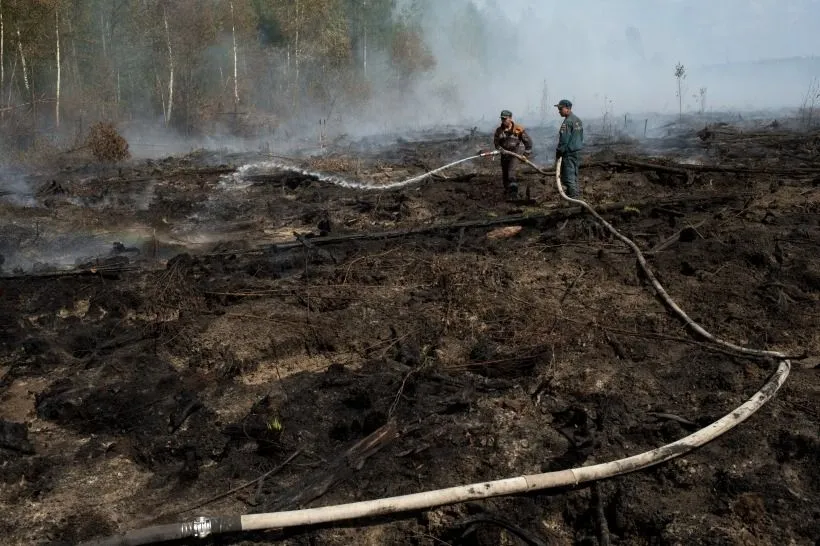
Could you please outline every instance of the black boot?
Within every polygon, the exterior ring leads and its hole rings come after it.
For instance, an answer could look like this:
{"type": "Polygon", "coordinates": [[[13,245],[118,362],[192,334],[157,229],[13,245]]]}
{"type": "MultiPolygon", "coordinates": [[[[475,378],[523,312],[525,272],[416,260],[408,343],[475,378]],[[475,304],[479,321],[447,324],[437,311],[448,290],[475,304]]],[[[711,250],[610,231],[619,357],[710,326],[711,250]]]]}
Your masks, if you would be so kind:
{"type": "Polygon", "coordinates": [[[507,188],[507,198],[510,199],[517,199],[518,197],[518,188],[517,183],[513,182],[511,182],[507,188]]]}

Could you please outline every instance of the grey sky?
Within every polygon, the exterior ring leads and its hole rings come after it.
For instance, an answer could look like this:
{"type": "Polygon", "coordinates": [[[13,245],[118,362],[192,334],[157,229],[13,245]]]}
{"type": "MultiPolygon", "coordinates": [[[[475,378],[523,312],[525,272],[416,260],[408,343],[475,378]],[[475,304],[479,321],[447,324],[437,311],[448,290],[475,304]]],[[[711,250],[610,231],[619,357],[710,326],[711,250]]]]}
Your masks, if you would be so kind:
{"type": "Polygon", "coordinates": [[[586,23],[588,15],[591,34],[597,34],[600,28],[602,38],[616,38],[625,24],[630,24],[638,28],[649,51],[656,52],[667,58],[688,58],[691,63],[730,62],[749,61],[765,58],[814,55],[820,52],[820,34],[816,31],[820,19],[820,2],[813,0],[789,0],[785,1],[765,0],[664,0],[659,1],[637,0],[614,2],[587,0],[573,3],[573,13],[586,23]]]}
{"type": "Polygon", "coordinates": [[[820,55],[820,0],[573,0],[473,0],[489,29],[490,68],[471,65],[469,52],[460,51],[451,39],[453,25],[458,25],[458,14],[471,0],[440,0],[427,19],[428,36],[432,36],[434,53],[439,62],[436,83],[457,84],[463,97],[462,114],[468,116],[491,104],[533,114],[538,108],[545,80],[551,102],[562,97],[573,98],[596,116],[609,107],[617,113],[640,110],[678,111],[673,67],[680,60],[687,68],[684,97],[686,110],[700,107],[695,96],[702,86],[708,89],[709,107],[746,109],[798,105],[812,78],[820,75],[820,66],[779,65],[762,67],[739,64],[757,60],[820,55]],[[708,65],[734,63],[730,70],[703,70],[708,65]]]}

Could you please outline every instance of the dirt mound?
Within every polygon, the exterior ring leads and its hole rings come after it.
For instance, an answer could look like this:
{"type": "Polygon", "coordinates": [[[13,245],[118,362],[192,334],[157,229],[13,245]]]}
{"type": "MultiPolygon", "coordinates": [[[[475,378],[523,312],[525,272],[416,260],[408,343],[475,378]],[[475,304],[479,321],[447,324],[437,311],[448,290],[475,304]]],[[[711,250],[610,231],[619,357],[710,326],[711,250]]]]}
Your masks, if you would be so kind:
{"type": "Polygon", "coordinates": [[[90,128],[89,134],[86,140],[86,144],[90,149],[94,157],[101,162],[115,162],[124,160],[130,158],[129,144],[118,132],[113,124],[105,122],[99,122],[90,128]]]}

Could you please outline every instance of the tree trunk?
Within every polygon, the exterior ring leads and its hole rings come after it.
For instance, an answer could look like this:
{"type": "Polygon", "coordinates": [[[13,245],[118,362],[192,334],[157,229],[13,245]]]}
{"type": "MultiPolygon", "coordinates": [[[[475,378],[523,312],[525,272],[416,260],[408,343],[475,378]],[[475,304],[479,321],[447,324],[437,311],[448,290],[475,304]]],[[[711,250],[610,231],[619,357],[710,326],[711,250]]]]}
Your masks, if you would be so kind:
{"type": "Polygon", "coordinates": [[[4,53],[4,25],[2,7],[2,0],[0,0],[0,94],[4,88],[5,81],[4,60],[5,62],[4,53]]]}
{"type": "Polygon", "coordinates": [[[166,104],[163,87],[160,76],[158,71],[155,71],[156,80],[157,86],[157,90],[161,100],[161,105],[163,113],[163,118],[167,126],[167,121],[168,117],[167,115],[166,104]]]}
{"type": "MultiPolygon", "coordinates": [[[[2,0],[0,0],[0,107],[2,107],[2,93],[5,88],[5,72],[4,68],[5,62],[5,56],[4,45],[5,41],[3,13],[2,8],[2,0]]],[[[5,119],[5,109],[0,108],[0,119],[5,119]]]]}
{"type": "Polygon", "coordinates": [[[16,71],[17,62],[17,58],[15,55],[14,60],[14,64],[12,65],[12,69],[9,80],[10,80],[9,90],[8,94],[7,105],[11,106],[12,91],[13,87],[13,83],[16,71]]]}
{"type": "Polygon", "coordinates": [[[238,57],[236,40],[236,36],[234,14],[234,6],[233,2],[230,2],[232,25],[233,51],[234,75],[233,79],[234,87],[234,112],[238,111],[239,98],[238,89],[238,57]]]}
{"type": "Polygon", "coordinates": [[[71,21],[70,15],[66,20],[69,34],[71,38],[71,56],[74,63],[69,63],[70,70],[73,71],[73,83],[77,90],[80,90],[82,86],[80,80],[80,76],[77,51],[76,46],[76,39],[71,21]]]}
{"type": "Polygon", "coordinates": [[[682,88],[681,79],[682,78],[678,77],[678,86],[679,108],[679,121],[682,121],[682,88]]]}
{"type": "Polygon", "coordinates": [[[17,29],[18,47],[23,73],[24,83],[26,92],[30,94],[30,84],[28,76],[27,65],[22,46],[21,36],[20,32],[19,27],[17,29]]]}
{"type": "Polygon", "coordinates": [[[103,58],[107,58],[106,34],[105,29],[104,15],[101,12],[100,17],[100,27],[102,40],[103,58]]]}
{"type": "Polygon", "coordinates": [[[295,17],[296,27],[294,51],[295,77],[294,82],[294,89],[293,100],[294,112],[298,109],[299,82],[300,62],[299,51],[301,23],[300,12],[300,4],[299,0],[296,0],[295,5],[295,17]]]}
{"type": "Polygon", "coordinates": [[[59,23],[59,8],[55,10],[55,23],[56,45],[56,92],[55,115],[55,124],[58,129],[60,125],[60,108],[61,86],[61,57],[60,46],[59,23]]]}
{"type": "Polygon", "coordinates": [[[168,26],[167,12],[163,12],[163,16],[166,33],[169,61],[169,67],[168,102],[167,107],[165,110],[166,114],[165,123],[166,127],[170,125],[172,114],[173,103],[174,83],[174,61],[171,43],[169,25],[168,26]]]}

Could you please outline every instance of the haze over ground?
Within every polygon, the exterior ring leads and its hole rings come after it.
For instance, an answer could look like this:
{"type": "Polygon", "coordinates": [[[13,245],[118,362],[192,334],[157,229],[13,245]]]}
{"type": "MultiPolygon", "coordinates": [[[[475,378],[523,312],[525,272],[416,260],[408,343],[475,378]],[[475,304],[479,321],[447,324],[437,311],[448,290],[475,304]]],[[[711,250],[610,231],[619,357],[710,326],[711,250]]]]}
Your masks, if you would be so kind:
{"type": "Polygon", "coordinates": [[[0,4],[0,132],[0,158],[50,145],[61,149],[79,145],[95,122],[110,123],[128,139],[135,155],[163,155],[198,147],[252,149],[303,145],[299,139],[316,142],[320,123],[326,123],[327,136],[404,135],[407,131],[457,125],[490,129],[502,108],[511,109],[525,125],[554,124],[559,120],[552,105],[561,98],[571,98],[583,119],[632,117],[653,120],[652,114],[711,112],[763,110],[769,115],[782,116],[778,109],[799,107],[812,89],[814,106],[820,105],[820,34],[814,29],[820,16],[819,0],[723,0],[608,1],[506,0],[216,0],[88,0],[84,2],[4,0],[0,4]],[[675,66],[679,62],[686,70],[679,106],[675,66]]]}
{"type": "Polygon", "coordinates": [[[727,0],[716,2],[701,0],[627,0],[620,2],[581,0],[569,3],[552,0],[474,0],[475,11],[467,10],[468,1],[438,2],[425,12],[424,28],[437,64],[432,81],[439,86],[448,84],[458,89],[460,107],[452,114],[470,117],[501,104],[531,118],[540,111],[545,82],[550,107],[560,98],[570,98],[589,115],[600,116],[606,111],[678,113],[675,65],[679,62],[686,66],[683,95],[683,111],[699,111],[702,105],[700,90],[705,87],[705,110],[757,110],[799,106],[813,79],[820,75],[820,37],[816,25],[820,18],[820,2],[812,0],[777,2],[773,0],[727,0]]]}

